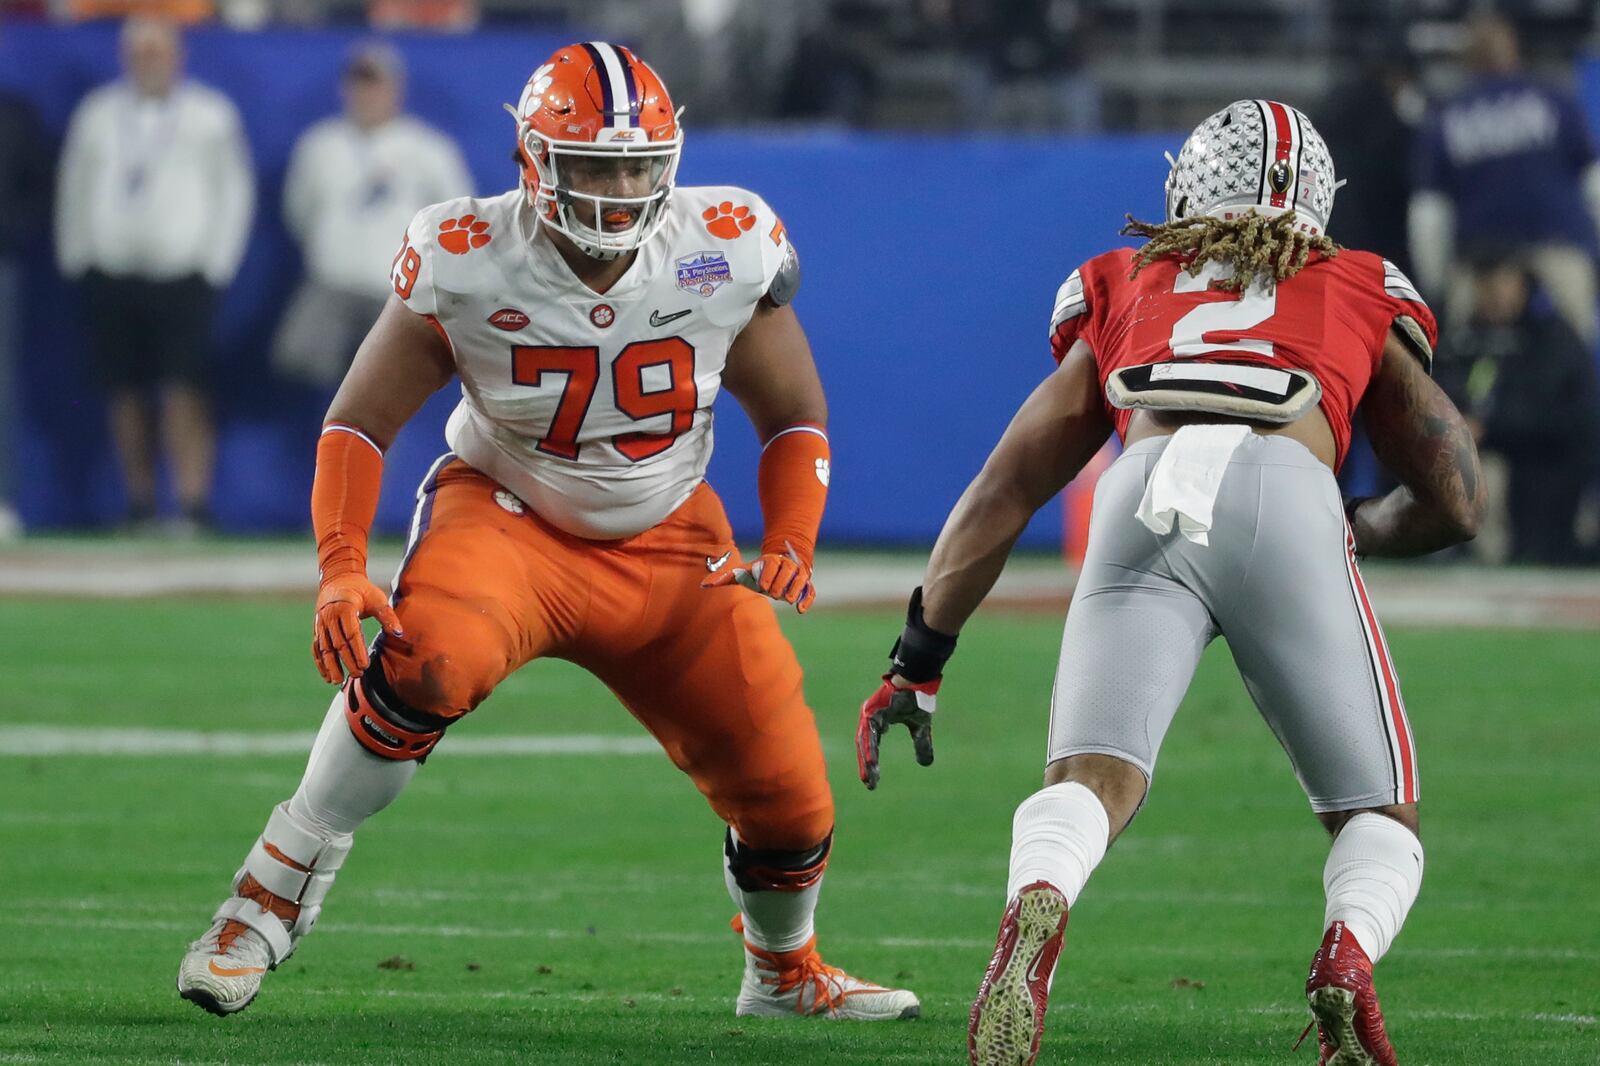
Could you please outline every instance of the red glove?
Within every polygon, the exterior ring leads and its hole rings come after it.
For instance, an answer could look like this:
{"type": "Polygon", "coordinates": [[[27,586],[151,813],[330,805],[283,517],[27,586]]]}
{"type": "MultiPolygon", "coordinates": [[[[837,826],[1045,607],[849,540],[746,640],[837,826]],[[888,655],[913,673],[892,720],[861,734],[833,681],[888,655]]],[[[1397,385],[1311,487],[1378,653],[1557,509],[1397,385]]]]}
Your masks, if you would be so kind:
{"type": "Polygon", "coordinates": [[[908,683],[907,687],[897,687],[892,682],[893,674],[885,674],[881,686],[862,704],[856,735],[859,777],[869,790],[875,790],[879,780],[879,749],[882,736],[894,724],[905,724],[912,735],[915,756],[919,765],[928,766],[934,761],[931,721],[936,708],[936,694],[943,678],[921,683],[908,683]]]}

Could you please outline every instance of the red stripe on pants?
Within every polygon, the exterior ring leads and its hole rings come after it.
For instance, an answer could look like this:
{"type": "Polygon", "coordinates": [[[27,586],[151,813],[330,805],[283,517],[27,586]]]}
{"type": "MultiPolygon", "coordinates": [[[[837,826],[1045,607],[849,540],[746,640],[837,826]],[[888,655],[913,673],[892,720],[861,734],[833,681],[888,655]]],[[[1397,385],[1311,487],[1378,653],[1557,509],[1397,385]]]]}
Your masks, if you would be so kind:
{"type": "Polygon", "coordinates": [[[1380,678],[1386,694],[1398,744],[1403,777],[1401,803],[1415,803],[1417,798],[1416,777],[1410,733],[1401,701],[1398,682],[1354,556],[1353,533],[1347,540],[1349,551],[1349,569],[1356,589],[1364,623],[1372,650],[1379,667],[1380,678]]]}

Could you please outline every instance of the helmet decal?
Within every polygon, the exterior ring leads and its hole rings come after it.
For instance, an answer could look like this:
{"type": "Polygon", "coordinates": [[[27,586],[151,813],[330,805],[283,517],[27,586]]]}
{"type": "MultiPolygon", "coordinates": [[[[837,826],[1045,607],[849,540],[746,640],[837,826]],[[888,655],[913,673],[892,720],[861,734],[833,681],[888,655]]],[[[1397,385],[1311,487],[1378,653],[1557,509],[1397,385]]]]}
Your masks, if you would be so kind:
{"type": "Polygon", "coordinates": [[[1169,221],[1201,215],[1229,218],[1250,210],[1270,216],[1293,211],[1307,233],[1318,234],[1325,230],[1339,183],[1334,180],[1333,161],[1324,141],[1303,112],[1277,101],[1259,99],[1235,101],[1197,126],[1172,164],[1167,183],[1167,217],[1169,221]]]}
{"type": "Polygon", "coordinates": [[[612,128],[624,128],[637,125],[639,103],[637,84],[632,74],[631,65],[622,60],[613,46],[604,42],[592,42],[581,45],[589,54],[600,76],[599,80],[602,97],[601,113],[610,117],[612,128]]]}

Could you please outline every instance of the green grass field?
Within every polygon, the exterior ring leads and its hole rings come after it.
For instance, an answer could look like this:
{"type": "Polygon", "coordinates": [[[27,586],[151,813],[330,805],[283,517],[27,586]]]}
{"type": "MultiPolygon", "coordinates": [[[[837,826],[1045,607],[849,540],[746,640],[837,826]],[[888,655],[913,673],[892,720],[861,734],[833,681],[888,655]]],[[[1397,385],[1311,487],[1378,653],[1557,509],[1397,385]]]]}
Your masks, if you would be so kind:
{"type": "MultiPolygon", "coordinates": [[[[172,983],[184,944],[202,931],[271,806],[293,791],[303,755],[0,755],[0,1062],[929,1064],[964,1062],[965,1017],[1001,912],[1011,809],[1037,785],[1059,626],[1056,618],[980,616],[964,636],[941,702],[936,766],[918,769],[900,733],[875,795],[855,782],[850,740],[855,714],[899,625],[895,614],[821,614],[790,623],[828,749],[839,810],[837,842],[818,921],[826,956],[866,977],[913,987],[925,1001],[922,1020],[871,1027],[733,1018],[740,957],[719,872],[721,828],[689,784],[659,755],[452,756],[448,738],[400,801],[364,829],[317,928],[246,1013],[220,1021],[179,1000],[172,983]]],[[[1422,760],[1428,876],[1409,925],[1377,974],[1392,1034],[1405,1064],[1600,1063],[1600,770],[1600,698],[1595,633],[1392,631],[1422,760]]],[[[1075,907],[1041,1061],[1055,1063],[1314,1063],[1313,1047],[1288,1054],[1306,1015],[1298,987],[1319,937],[1324,839],[1220,644],[1212,650],[1168,740],[1150,803],[1075,907]]],[[[283,732],[315,729],[329,698],[307,659],[308,611],[298,601],[0,601],[0,719],[6,725],[283,732]]],[[[641,734],[598,684],[564,663],[539,663],[514,678],[451,737],[592,733],[641,734]]]]}

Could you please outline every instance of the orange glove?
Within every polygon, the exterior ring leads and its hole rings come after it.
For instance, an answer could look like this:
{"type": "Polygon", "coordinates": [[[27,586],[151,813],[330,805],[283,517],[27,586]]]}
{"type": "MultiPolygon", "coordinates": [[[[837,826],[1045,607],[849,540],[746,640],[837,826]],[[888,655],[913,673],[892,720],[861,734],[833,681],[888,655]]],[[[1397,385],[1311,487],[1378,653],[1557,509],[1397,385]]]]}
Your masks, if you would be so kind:
{"type": "Polygon", "coordinates": [[[375,616],[386,630],[398,636],[402,633],[400,622],[383,593],[366,575],[368,534],[376,509],[381,484],[382,454],[374,442],[354,427],[334,423],[325,428],[318,445],[316,472],[312,493],[312,519],[317,541],[321,581],[315,610],[313,654],[319,673],[332,684],[342,683],[344,673],[357,676],[370,664],[360,619],[375,616]]]}
{"type": "Polygon", "coordinates": [[[769,440],[763,451],[758,472],[758,487],[765,527],[760,557],[748,568],[735,568],[716,574],[702,582],[703,587],[722,587],[737,583],[777,600],[794,605],[798,613],[805,614],[816,598],[812,579],[814,547],[827,496],[831,457],[828,440],[821,426],[805,423],[786,428],[769,440]]]}
{"type": "Polygon", "coordinates": [[[319,672],[330,683],[341,684],[345,674],[357,676],[366,670],[370,662],[360,622],[361,618],[376,617],[385,630],[397,636],[403,633],[398,617],[389,604],[387,596],[361,572],[352,572],[323,579],[317,599],[313,651],[319,672]]]}
{"type": "Polygon", "coordinates": [[[786,551],[783,555],[763,554],[748,568],[731,568],[713,575],[702,582],[702,588],[723,587],[735,583],[780,601],[792,604],[800,614],[807,613],[815,598],[815,590],[811,582],[812,565],[808,559],[802,559],[794,549],[786,544],[786,551]]]}

